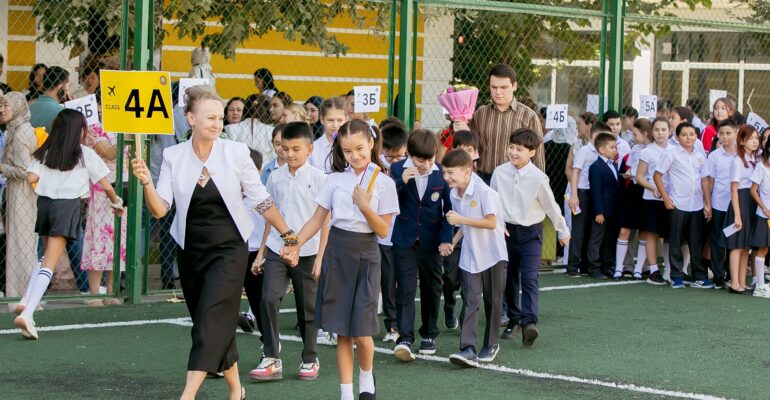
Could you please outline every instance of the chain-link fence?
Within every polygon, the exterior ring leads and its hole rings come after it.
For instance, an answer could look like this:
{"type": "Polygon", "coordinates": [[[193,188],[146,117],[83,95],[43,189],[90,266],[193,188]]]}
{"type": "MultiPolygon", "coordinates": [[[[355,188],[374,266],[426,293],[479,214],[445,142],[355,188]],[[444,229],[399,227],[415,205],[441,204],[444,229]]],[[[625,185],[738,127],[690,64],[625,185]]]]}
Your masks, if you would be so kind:
{"type": "MultiPolygon", "coordinates": [[[[762,1],[687,1],[687,7],[676,2],[626,1],[620,43],[624,43],[619,75],[611,73],[609,56],[617,45],[617,1],[575,1],[543,0],[520,2],[473,0],[427,0],[415,2],[414,37],[401,38],[398,11],[403,2],[343,1],[208,3],[174,0],[154,3],[154,68],[170,71],[173,79],[206,78],[228,102],[225,135],[264,153],[263,170],[275,168],[277,151],[272,129],[283,121],[304,118],[317,125],[318,98],[347,96],[354,86],[372,85],[382,88],[379,112],[358,116],[380,122],[393,107],[400,72],[397,63],[402,46],[413,46],[413,81],[416,122],[438,133],[451,126],[436,97],[451,83],[464,83],[480,88],[479,105],[489,103],[488,73],[492,64],[508,63],[518,72],[516,100],[535,110],[543,119],[546,106],[567,103],[569,116],[576,121],[587,111],[601,114],[596,97],[608,93],[612,84],[621,83],[618,105],[639,109],[639,95],[657,95],[661,105],[688,105],[705,124],[710,123],[711,90],[723,90],[740,114],[747,116],[751,111],[766,119],[770,118],[770,31],[766,26],[768,8],[762,1]]],[[[4,57],[0,81],[28,96],[31,104],[42,95],[44,71],[58,65],[69,72],[69,92],[74,99],[99,91],[99,70],[119,68],[121,2],[102,0],[67,2],[12,0],[0,3],[0,52],[4,57]]],[[[21,295],[39,251],[33,228],[35,219],[34,196],[24,182],[7,172],[4,199],[5,233],[0,242],[0,291],[10,298],[21,295]]],[[[89,293],[88,269],[109,269],[115,251],[109,251],[115,226],[98,197],[104,194],[94,190],[84,204],[83,236],[72,244],[54,281],[52,294],[89,293]],[[99,257],[89,255],[96,246],[99,257]]],[[[168,235],[173,214],[162,219],[149,221],[141,232],[127,232],[144,238],[145,290],[178,288],[174,240],[168,235]]],[[[556,132],[545,128],[546,172],[559,201],[568,186],[565,171],[573,144],[586,130],[578,123],[556,132]]],[[[187,139],[187,130],[180,106],[175,108],[175,135],[149,138],[149,160],[156,177],[163,149],[187,139]]],[[[94,129],[87,145],[112,150],[103,156],[109,162],[117,146],[116,138],[94,129]]],[[[546,228],[543,259],[557,262],[562,255],[553,230],[546,228]]],[[[108,286],[106,277],[91,273],[93,285],[108,286]]],[[[4,137],[6,145],[14,144],[14,131],[9,128],[4,137]]],[[[133,24],[134,3],[127,4],[133,24]]]]}

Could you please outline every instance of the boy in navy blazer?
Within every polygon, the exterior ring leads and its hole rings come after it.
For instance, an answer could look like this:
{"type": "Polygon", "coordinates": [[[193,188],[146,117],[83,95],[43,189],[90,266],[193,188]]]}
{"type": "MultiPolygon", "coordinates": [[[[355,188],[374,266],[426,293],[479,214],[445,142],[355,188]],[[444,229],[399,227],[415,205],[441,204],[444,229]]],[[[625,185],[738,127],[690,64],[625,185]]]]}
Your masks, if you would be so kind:
{"type": "Polygon", "coordinates": [[[435,134],[427,130],[415,130],[410,134],[407,144],[408,159],[396,163],[391,166],[391,175],[395,181],[399,199],[400,213],[395,222],[392,239],[396,272],[396,299],[397,321],[400,337],[394,349],[395,356],[402,361],[408,362],[416,359],[411,349],[415,339],[414,331],[415,317],[415,299],[418,274],[420,285],[422,327],[419,332],[422,339],[419,350],[421,354],[436,354],[435,339],[439,333],[437,324],[442,290],[442,256],[451,254],[452,230],[446,219],[446,214],[451,210],[450,189],[443,177],[443,171],[435,162],[435,156],[440,145],[435,134]]]}
{"type": "Polygon", "coordinates": [[[594,139],[594,144],[599,154],[599,158],[589,167],[590,194],[594,219],[592,223],[588,249],[589,269],[589,275],[594,278],[601,279],[607,278],[614,268],[614,257],[615,241],[617,237],[616,227],[617,207],[620,185],[615,158],[618,154],[616,138],[612,134],[601,133],[594,139]]]}

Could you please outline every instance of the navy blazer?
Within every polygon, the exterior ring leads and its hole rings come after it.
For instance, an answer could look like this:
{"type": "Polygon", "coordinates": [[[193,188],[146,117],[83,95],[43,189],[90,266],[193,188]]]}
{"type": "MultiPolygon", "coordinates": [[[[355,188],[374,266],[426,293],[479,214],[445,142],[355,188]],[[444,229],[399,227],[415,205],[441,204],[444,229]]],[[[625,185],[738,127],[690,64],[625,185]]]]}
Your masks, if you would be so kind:
{"type": "Polygon", "coordinates": [[[399,199],[400,213],[396,218],[392,239],[393,246],[404,248],[412,248],[419,238],[419,248],[438,251],[440,243],[451,243],[452,237],[452,228],[446,220],[446,214],[451,210],[450,189],[443,177],[443,171],[439,165],[438,170],[431,172],[423,198],[419,198],[415,179],[410,179],[405,185],[402,177],[406,160],[402,160],[391,165],[391,175],[395,182],[399,199]]]}
{"type": "Polygon", "coordinates": [[[589,168],[589,177],[590,187],[589,192],[591,197],[593,213],[595,215],[603,214],[606,219],[612,218],[616,217],[617,207],[620,191],[620,175],[617,179],[607,164],[600,156],[589,168]]]}

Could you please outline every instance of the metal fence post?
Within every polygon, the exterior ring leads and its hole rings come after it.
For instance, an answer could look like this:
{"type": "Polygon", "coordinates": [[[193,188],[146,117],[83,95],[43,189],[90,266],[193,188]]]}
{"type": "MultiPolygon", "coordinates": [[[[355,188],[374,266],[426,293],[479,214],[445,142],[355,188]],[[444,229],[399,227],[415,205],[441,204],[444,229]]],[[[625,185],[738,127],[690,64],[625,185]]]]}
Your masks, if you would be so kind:
{"type": "Polygon", "coordinates": [[[616,111],[620,112],[622,107],[623,87],[623,70],[624,48],[624,28],[625,0],[611,0],[611,19],[609,45],[610,43],[609,56],[609,84],[608,88],[609,108],[616,111]]]}
{"type": "Polygon", "coordinates": [[[387,97],[386,95],[387,103],[387,116],[389,117],[393,116],[393,107],[395,86],[395,52],[396,28],[397,0],[391,0],[390,11],[388,54],[388,66],[387,97]]]}
{"type": "Polygon", "coordinates": [[[599,58],[600,56],[599,77],[599,105],[598,109],[600,118],[603,114],[604,106],[607,100],[605,94],[606,86],[607,50],[607,26],[608,20],[607,16],[609,12],[609,2],[612,0],[602,0],[602,11],[600,39],[600,51],[599,58]]]}
{"type": "Polygon", "coordinates": [[[407,126],[410,131],[413,127],[413,118],[410,114],[411,108],[411,88],[412,72],[411,63],[413,47],[412,46],[414,0],[401,0],[399,20],[400,24],[399,57],[398,105],[399,117],[407,126]]]}
{"type": "Polygon", "coordinates": [[[412,43],[411,66],[411,84],[410,109],[408,126],[413,130],[416,119],[416,105],[417,97],[416,99],[417,79],[417,55],[418,35],[419,5],[415,5],[413,12],[412,21],[413,22],[412,29],[412,43]]]}

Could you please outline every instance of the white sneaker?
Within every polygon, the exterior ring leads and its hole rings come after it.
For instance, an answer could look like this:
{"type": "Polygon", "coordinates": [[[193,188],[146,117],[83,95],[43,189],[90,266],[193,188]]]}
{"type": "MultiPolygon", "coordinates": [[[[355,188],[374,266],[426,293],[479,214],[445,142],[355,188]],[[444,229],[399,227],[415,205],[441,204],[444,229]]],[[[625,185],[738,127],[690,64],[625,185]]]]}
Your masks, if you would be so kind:
{"type": "Polygon", "coordinates": [[[770,298],[770,289],[767,285],[763,285],[754,289],[753,296],[755,297],[766,298],[770,298]]]}
{"type": "Polygon", "coordinates": [[[622,278],[624,272],[616,270],[613,275],[614,280],[615,279],[618,279],[622,278]]]}
{"type": "Polygon", "coordinates": [[[38,335],[36,330],[34,321],[23,316],[17,316],[14,321],[14,325],[20,329],[22,335],[25,339],[32,340],[38,340],[38,335]]]}
{"type": "Polygon", "coordinates": [[[394,329],[392,329],[384,336],[383,341],[385,343],[391,342],[394,343],[397,341],[400,336],[398,332],[394,329]]]}

